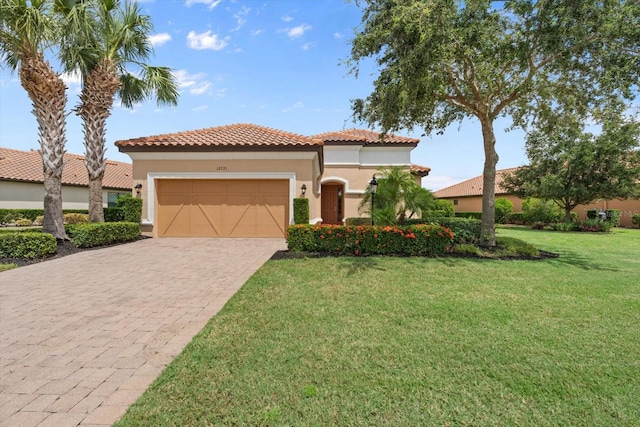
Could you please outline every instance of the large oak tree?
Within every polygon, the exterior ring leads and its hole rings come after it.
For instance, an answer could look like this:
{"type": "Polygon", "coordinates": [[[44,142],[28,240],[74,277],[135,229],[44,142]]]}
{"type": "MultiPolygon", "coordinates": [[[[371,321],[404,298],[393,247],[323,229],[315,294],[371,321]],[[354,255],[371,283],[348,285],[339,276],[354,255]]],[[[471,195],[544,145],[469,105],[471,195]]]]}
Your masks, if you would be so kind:
{"type": "Polygon", "coordinates": [[[515,127],[525,127],[533,121],[567,110],[598,115],[598,111],[634,99],[640,78],[640,2],[632,0],[579,0],[516,0],[500,2],[485,0],[356,0],[363,8],[362,27],[356,31],[349,61],[352,73],[359,75],[361,60],[374,56],[380,71],[368,98],[352,100],[354,118],[382,128],[384,133],[420,126],[428,135],[471,116],[481,123],[484,152],[482,233],[485,244],[495,246],[495,172],[498,159],[494,124],[498,117],[509,116],[515,127]]]}

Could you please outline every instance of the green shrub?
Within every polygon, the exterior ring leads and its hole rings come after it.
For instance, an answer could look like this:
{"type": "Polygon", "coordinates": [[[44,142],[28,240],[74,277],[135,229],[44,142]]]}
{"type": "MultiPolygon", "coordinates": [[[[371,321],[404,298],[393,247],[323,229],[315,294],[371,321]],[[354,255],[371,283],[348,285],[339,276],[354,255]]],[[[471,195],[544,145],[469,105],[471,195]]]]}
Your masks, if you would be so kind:
{"type": "MultiPolygon", "coordinates": [[[[606,215],[606,221],[610,222],[614,227],[618,227],[620,224],[621,212],[617,209],[606,209],[604,211],[606,215]]],[[[594,220],[592,219],[598,220],[600,219],[599,214],[599,210],[592,209],[594,210],[586,210],[586,216],[588,220],[594,220]]]]}
{"type": "Polygon", "coordinates": [[[539,250],[534,246],[520,239],[509,237],[504,237],[498,236],[496,239],[496,244],[499,249],[499,254],[501,257],[518,256],[526,256],[535,257],[539,256],[539,250]]]}
{"type": "Polygon", "coordinates": [[[108,207],[103,209],[105,222],[119,222],[124,221],[124,210],[123,208],[113,207],[108,207]]]}
{"type": "Polygon", "coordinates": [[[77,247],[84,248],[102,246],[114,243],[136,240],[140,235],[140,224],[131,222],[120,222],[108,223],[92,223],[69,225],[65,227],[67,233],[77,247]]]}
{"type": "Polygon", "coordinates": [[[296,224],[309,224],[310,209],[309,208],[309,200],[306,198],[293,198],[294,222],[296,224]]]}
{"type": "Polygon", "coordinates": [[[481,234],[481,220],[477,219],[457,218],[438,218],[438,224],[452,231],[454,235],[454,244],[472,243],[470,244],[476,243],[480,240],[481,234]]]}
{"type": "Polygon", "coordinates": [[[588,219],[585,221],[579,222],[578,225],[579,231],[586,232],[609,232],[614,223],[610,221],[602,221],[595,219],[588,219]]]}
{"type": "Polygon", "coordinates": [[[292,251],[315,252],[329,253],[336,255],[395,255],[434,256],[446,253],[450,248],[453,241],[453,233],[446,228],[439,225],[381,226],[346,226],[324,225],[293,225],[288,228],[287,237],[288,248],[292,251]]]}
{"type": "Polygon", "coordinates": [[[130,197],[119,197],[116,202],[117,207],[122,208],[124,212],[124,222],[130,222],[140,224],[142,217],[142,199],[130,197]]]}
{"type": "Polygon", "coordinates": [[[39,215],[41,216],[36,217],[35,221],[34,219],[34,224],[38,225],[42,225],[44,221],[44,215],[39,215]]]}
{"type": "MultiPolygon", "coordinates": [[[[21,218],[30,219],[28,220],[34,221],[40,216],[44,215],[44,209],[0,209],[0,223],[9,223],[21,218]]],[[[88,214],[88,210],[66,209],[62,213],[77,213],[88,214]]]]}
{"type": "Polygon", "coordinates": [[[64,223],[69,224],[78,224],[87,223],[89,222],[89,218],[88,214],[74,213],[65,213],[63,216],[64,223]]]}
{"type": "Polygon", "coordinates": [[[524,216],[524,212],[511,212],[511,213],[507,215],[506,223],[510,224],[523,225],[525,224],[524,216]]]}
{"type": "Polygon", "coordinates": [[[453,203],[451,201],[443,199],[436,199],[433,204],[433,209],[427,212],[442,212],[441,216],[453,217],[455,215],[455,211],[453,203]]]}
{"type": "Polygon", "coordinates": [[[482,218],[482,212],[455,212],[455,217],[460,218],[472,219],[476,219],[481,220],[482,218]]]}
{"type": "Polygon", "coordinates": [[[38,232],[0,233],[0,257],[5,258],[22,258],[33,259],[56,253],[57,248],[57,243],[55,238],[52,234],[38,232]]]}
{"type": "Polygon", "coordinates": [[[351,217],[345,219],[345,225],[348,226],[362,226],[371,225],[371,218],[369,217],[351,217]]]}
{"type": "Polygon", "coordinates": [[[634,225],[636,225],[640,226],[640,214],[633,214],[631,220],[634,225]]]}
{"type": "Polygon", "coordinates": [[[550,200],[545,200],[534,198],[528,198],[523,202],[522,209],[525,223],[530,224],[540,222],[545,224],[561,222],[564,217],[564,213],[557,204],[550,200]]]}
{"type": "Polygon", "coordinates": [[[499,198],[495,200],[494,208],[495,206],[495,222],[501,224],[506,224],[508,216],[513,210],[513,203],[509,200],[505,198],[499,198]]]}
{"type": "Polygon", "coordinates": [[[29,219],[23,218],[21,218],[14,221],[16,226],[22,227],[27,226],[29,226],[33,225],[33,221],[29,219]]]}

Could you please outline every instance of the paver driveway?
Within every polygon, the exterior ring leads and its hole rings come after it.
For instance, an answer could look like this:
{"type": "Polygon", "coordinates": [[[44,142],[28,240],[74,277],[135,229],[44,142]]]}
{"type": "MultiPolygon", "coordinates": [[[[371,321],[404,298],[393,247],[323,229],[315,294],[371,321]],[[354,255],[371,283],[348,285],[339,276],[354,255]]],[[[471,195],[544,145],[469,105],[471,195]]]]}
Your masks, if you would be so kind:
{"type": "Polygon", "coordinates": [[[113,247],[84,252],[0,273],[0,426],[43,426],[110,425],[115,422],[191,339],[259,267],[277,251],[286,248],[284,239],[148,239],[113,247]]]}

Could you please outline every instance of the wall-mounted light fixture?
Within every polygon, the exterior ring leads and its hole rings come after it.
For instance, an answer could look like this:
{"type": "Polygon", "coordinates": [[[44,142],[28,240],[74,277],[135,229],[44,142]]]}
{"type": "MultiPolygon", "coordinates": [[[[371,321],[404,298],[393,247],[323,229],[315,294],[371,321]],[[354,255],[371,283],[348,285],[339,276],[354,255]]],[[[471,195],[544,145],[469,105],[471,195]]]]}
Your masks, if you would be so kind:
{"type": "Polygon", "coordinates": [[[139,183],[135,185],[136,194],[139,196],[141,192],[142,185],[143,184],[139,183]]]}
{"type": "Polygon", "coordinates": [[[302,197],[304,197],[306,193],[307,188],[305,183],[301,187],[301,191],[302,197]]]}

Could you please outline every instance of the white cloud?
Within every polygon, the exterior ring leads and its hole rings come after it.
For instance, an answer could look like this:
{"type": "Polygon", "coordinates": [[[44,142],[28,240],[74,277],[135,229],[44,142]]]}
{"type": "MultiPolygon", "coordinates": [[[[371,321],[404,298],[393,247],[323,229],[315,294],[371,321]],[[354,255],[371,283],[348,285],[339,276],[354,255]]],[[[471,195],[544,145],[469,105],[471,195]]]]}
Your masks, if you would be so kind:
{"type": "Polygon", "coordinates": [[[190,31],[187,36],[188,44],[189,47],[196,50],[205,50],[207,49],[219,51],[226,47],[228,44],[229,37],[220,40],[217,34],[211,34],[211,30],[204,33],[198,34],[194,31],[190,31]]]}
{"type": "Polygon", "coordinates": [[[285,30],[289,38],[294,39],[302,36],[304,33],[312,28],[310,25],[306,24],[301,24],[301,25],[291,28],[285,30]]]}
{"type": "Polygon", "coordinates": [[[302,49],[306,51],[307,49],[308,51],[311,45],[310,43],[306,43],[302,45],[302,49]]]}
{"type": "Polygon", "coordinates": [[[281,20],[285,22],[291,22],[294,18],[289,15],[285,15],[281,17],[281,20]]]}
{"type": "Polygon", "coordinates": [[[186,0],[185,4],[189,7],[194,4],[201,4],[208,5],[208,9],[212,10],[213,9],[222,1],[220,0],[186,0]]]}
{"type": "Polygon", "coordinates": [[[71,73],[64,73],[60,75],[63,81],[67,86],[70,92],[74,94],[80,94],[82,89],[82,79],[81,75],[79,71],[75,71],[71,73]]]}
{"type": "Polygon", "coordinates": [[[180,91],[186,90],[190,94],[195,96],[204,94],[210,92],[213,85],[206,78],[206,74],[204,73],[189,74],[186,70],[182,69],[174,72],[180,91]]]}
{"type": "Polygon", "coordinates": [[[304,108],[304,103],[301,101],[299,101],[281,111],[286,112],[287,112],[291,111],[295,109],[299,109],[304,108]]]}
{"type": "Polygon", "coordinates": [[[336,32],[333,34],[334,38],[339,39],[343,38],[344,36],[343,34],[339,32],[336,32]]]}
{"type": "Polygon", "coordinates": [[[238,31],[247,21],[246,16],[251,10],[251,9],[245,6],[243,6],[240,11],[233,15],[237,22],[237,27],[230,31],[238,31]]]}
{"type": "Polygon", "coordinates": [[[253,30],[250,32],[251,36],[256,36],[260,35],[263,31],[264,30],[259,29],[257,30],[253,30]]]}
{"type": "Polygon", "coordinates": [[[150,42],[154,47],[163,45],[164,44],[172,39],[171,35],[167,33],[158,33],[160,34],[155,34],[149,37],[150,42]]]}
{"type": "Polygon", "coordinates": [[[192,111],[196,112],[203,111],[209,108],[208,107],[207,105],[200,105],[200,106],[193,108],[192,111]]]}

